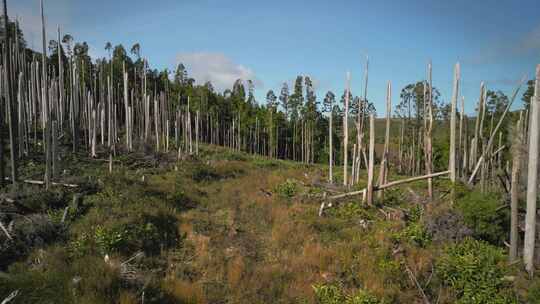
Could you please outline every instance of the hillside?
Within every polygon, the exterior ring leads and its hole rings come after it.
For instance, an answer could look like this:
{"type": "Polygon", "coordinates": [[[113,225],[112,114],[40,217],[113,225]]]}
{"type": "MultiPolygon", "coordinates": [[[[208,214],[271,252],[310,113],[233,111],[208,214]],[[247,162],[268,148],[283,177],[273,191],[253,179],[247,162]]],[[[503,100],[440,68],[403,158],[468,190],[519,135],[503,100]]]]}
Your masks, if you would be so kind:
{"type": "MultiPolygon", "coordinates": [[[[2,247],[2,267],[9,266],[0,276],[0,295],[19,289],[18,303],[172,303],[424,303],[424,297],[443,303],[489,303],[484,301],[471,302],[470,296],[498,299],[499,303],[516,303],[518,295],[525,300],[527,285],[531,294],[538,294],[540,284],[528,282],[518,270],[503,265],[505,258],[501,248],[469,237],[477,237],[498,245],[505,239],[506,221],[498,215],[499,204],[496,198],[458,190],[458,202],[452,206],[448,202],[449,183],[443,179],[437,181],[436,201],[429,203],[424,199],[425,182],[417,182],[387,191],[375,207],[367,208],[356,197],[343,201],[336,207],[327,209],[323,217],[317,216],[323,193],[337,188],[326,184],[326,167],[319,165],[306,165],[251,156],[212,146],[203,146],[199,157],[189,157],[177,163],[171,153],[154,156],[130,155],[114,159],[114,173],[109,175],[106,162],[73,156],[63,175],[62,182],[76,184],[76,188],[57,186],[47,193],[39,186],[28,186],[23,194],[4,196],[2,222],[8,224],[17,246],[2,247]],[[6,210],[20,213],[21,217],[11,217],[6,210]],[[477,269],[472,278],[468,273],[471,268],[477,269]]],[[[31,177],[36,164],[30,161],[24,165],[26,177],[31,177]]]]}

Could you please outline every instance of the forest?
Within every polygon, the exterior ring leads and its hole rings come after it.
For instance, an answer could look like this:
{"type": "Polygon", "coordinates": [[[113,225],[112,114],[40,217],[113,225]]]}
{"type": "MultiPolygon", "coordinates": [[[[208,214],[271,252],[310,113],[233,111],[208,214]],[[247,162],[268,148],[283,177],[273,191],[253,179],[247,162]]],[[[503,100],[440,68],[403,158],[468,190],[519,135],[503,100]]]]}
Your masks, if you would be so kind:
{"type": "Polygon", "coordinates": [[[343,90],[317,96],[312,77],[300,73],[289,88],[288,82],[267,91],[265,100],[256,99],[254,79],[237,79],[230,89],[219,92],[210,81],[201,84],[191,76],[188,66],[179,61],[174,70],[152,68],[151,59],[141,56],[144,46],[107,43],[102,47],[109,56],[91,59],[88,43],[58,27],[55,37],[46,37],[46,3],[41,0],[41,43],[39,51],[29,48],[17,19],[8,14],[8,1],[4,0],[1,21],[0,108],[0,297],[1,303],[333,303],[363,304],[392,303],[540,303],[540,280],[535,272],[540,262],[537,221],[540,96],[540,64],[535,75],[523,77],[509,95],[482,82],[475,100],[465,100],[461,93],[461,64],[454,64],[451,99],[445,101],[432,79],[432,62],[426,62],[426,76],[398,89],[387,83],[384,106],[377,109],[369,94],[370,59],[366,56],[362,71],[352,71],[362,82],[362,92],[351,91],[351,72],[343,73],[343,90]],[[474,104],[475,113],[467,116],[465,103],[474,104]]]}

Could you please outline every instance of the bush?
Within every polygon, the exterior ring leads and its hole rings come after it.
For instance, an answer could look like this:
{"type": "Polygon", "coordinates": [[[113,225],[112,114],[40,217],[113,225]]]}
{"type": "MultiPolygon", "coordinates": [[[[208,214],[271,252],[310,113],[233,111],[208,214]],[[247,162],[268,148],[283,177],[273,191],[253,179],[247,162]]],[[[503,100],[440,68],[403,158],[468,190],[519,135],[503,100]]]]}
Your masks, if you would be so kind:
{"type": "Polygon", "coordinates": [[[467,238],[462,242],[448,246],[436,264],[436,272],[444,284],[449,287],[454,292],[457,299],[456,303],[467,304],[474,304],[495,303],[499,304],[518,303],[516,297],[511,289],[503,279],[508,270],[505,267],[506,258],[503,249],[498,248],[483,241],[477,240],[471,238],[467,238]]]}
{"type": "Polygon", "coordinates": [[[540,281],[536,281],[529,287],[527,295],[527,303],[532,304],[540,304],[540,281]]]}
{"type": "Polygon", "coordinates": [[[191,174],[191,178],[197,182],[209,181],[218,180],[220,177],[214,169],[208,165],[200,164],[198,164],[193,167],[191,174]]]}
{"type": "Polygon", "coordinates": [[[463,219],[466,226],[473,230],[473,237],[481,239],[496,245],[502,244],[507,236],[507,228],[509,225],[509,212],[507,208],[501,208],[501,200],[497,195],[492,193],[488,194],[483,194],[476,191],[470,191],[465,193],[462,197],[458,199],[457,207],[463,216],[463,219]]]}
{"type": "Polygon", "coordinates": [[[318,304],[343,304],[341,303],[350,304],[382,304],[382,302],[368,292],[364,290],[360,290],[355,293],[350,295],[346,295],[339,286],[332,284],[321,284],[319,285],[314,285],[313,288],[315,294],[316,300],[318,304]]]}
{"type": "Polygon", "coordinates": [[[15,260],[26,255],[35,247],[43,247],[48,244],[53,242],[62,240],[64,235],[65,229],[60,225],[52,222],[48,216],[40,214],[33,214],[26,217],[17,218],[13,222],[11,232],[12,240],[7,239],[1,231],[0,242],[0,267],[4,267],[15,260]]]}
{"type": "Polygon", "coordinates": [[[289,199],[295,196],[298,190],[298,187],[296,182],[292,180],[288,179],[284,183],[278,184],[275,189],[275,192],[277,192],[279,196],[289,199]]]}
{"type": "Polygon", "coordinates": [[[408,225],[401,231],[395,236],[398,241],[405,241],[418,246],[423,247],[427,246],[431,241],[431,236],[422,223],[415,222],[408,225]]]}

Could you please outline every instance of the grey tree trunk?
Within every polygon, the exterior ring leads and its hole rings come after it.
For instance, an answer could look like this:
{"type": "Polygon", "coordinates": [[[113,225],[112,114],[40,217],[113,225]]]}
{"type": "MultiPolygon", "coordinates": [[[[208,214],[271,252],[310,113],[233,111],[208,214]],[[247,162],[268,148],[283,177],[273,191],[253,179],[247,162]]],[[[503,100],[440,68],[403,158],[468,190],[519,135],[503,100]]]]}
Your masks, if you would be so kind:
{"type": "Polygon", "coordinates": [[[535,234],[536,222],[536,205],[538,182],[537,184],[538,166],[539,140],[539,130],[540,126],[539,122],[540,108],[540,65],[537,65],[536,72],[536,78],[534,94],[531,100],[530,105],[529,143],[528,158],[528,165],[527,204],[525,230],[524,251],[523,255],[525,268],[532,277],[534,269],[534,255],[536,232],[535,234]]]}
{"type": "Polygon", "coordinates": [[[351,75],[350,77],[350,72],[347,72],[346,80],[347,84],[346,83],[345,101],[344,118],[343,116],[344,124],[344,152],[343,150],[344,158],[344,162],[343,169],[344,167],[343,180],[343,185],[345,186],[347,185],[348,167],[348,119],[349,103],[350,81],[351,75]]]}
{"type": "Polygon", "coordinates": [[[369,149],[368,172],[367,189],[367,193],[366,197],[368,206],[373,206],[373,185],[374,159],[375,155],[374,151],[375,141],[375,130],[374,115],[370,113],[370,130],[369,149]]]}
{"type": "Polygon", "coordinates": [[[519,236],[518,231],[518,211],[519,189],[519,177],[521,162],[521,151],[523,142],[522,139],[522,118],[520,114],[514,134],[513,149],[512,154],[513,158],[512,161],[511,184],[511,216],[510,243],[509,258],[510,262],[517,261],[519,236]]]}
{"type": "MultiPolygon", "coordinates": [[[[11,45],[8,33],[8,24],[7,5],[6,0],[3,1],[4,7],[3,19],[4,31],[4,73],[4,82],[6,94],[4,96],[7,106],[9,126],[10,152],[11,164],[10,168],[11,172],[11,180],[14,185],[16,185],[18,177],[18,168],[17,159],[18,155],[17,150],[18,146],[17,139],[17,129],[15,108],[14,104],[15,100],[12,78],[12,73],[11,68],[12,64],[11,59],[11,45]]],[[[43,49],[45,53],[45,36],[43,36],[43,49]]],[[[46,58],[45,54],[43,58],[46,58]]]]}
{"type": "Polygon", "coordinates": [[[459,92],[460,66],[458,62],[455,66],[454,74],[454,78],[453,91],[451,103],[450,129],[450,137],[449,160],[449,164],[450,178],[453,183],[457,182],[456,181],[456,108],[457,100],[459,92]]]}

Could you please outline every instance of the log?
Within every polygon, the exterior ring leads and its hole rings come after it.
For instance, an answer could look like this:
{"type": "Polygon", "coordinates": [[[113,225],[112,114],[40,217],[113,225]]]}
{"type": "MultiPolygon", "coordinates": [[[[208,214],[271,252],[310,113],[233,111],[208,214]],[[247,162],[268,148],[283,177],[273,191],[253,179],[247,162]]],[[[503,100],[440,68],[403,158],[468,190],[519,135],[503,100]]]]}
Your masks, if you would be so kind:
{"type": "Polygon", "coordinates": [[[16,290],[14,291],[0,303],[1,304],[6,304],[13,300],[19,293],[19,290],[16,290]]]}
{"type": "MultiPolygon", "coordinates": [[[[381,185],[373,187],[373,191],[377,191],[386,189],[395,186],[416,181],[437,177],[447,175],[451,172],[449,170],[425,175],[408,178],[391,182],[381,185]]],[[[360,190],[341,194],[329,197],[328,200],[335,200],[347,197],[363,194],[367,191],[367,188],[360,190]]]]}
{"type": "MultiPolygon", "coordinates": [[[[63,183],[55,182],[51,182],[51,185],[58,186],[62,186],[70,188],[76,188],[80,186],[76,184],[63,183]]],[[[41,185],[46,185],[46,183],[45,181],[35,180],[26,179],[21,181],[28,184],[41,185]]],[[[5,180],[11,180],[7,177],[5,177],[5,180]]]]}
{"type": "Polygon", "coordinates": [[[9,240],[13,240],[13,239],[9,232],[0,220],[0,228],[4,233],[9,240]]]}
{"type": "Polygon", "coordinates": [[[413,182],[415,181],[427,179],[441,176],[450,174],[450,170],[446,170],[448,171],[444,171],[425,175],[413,177],[401,180],[390,182],[386,184],[378,186],[375,190],[380,190],[407,183],[413,182]]]}

